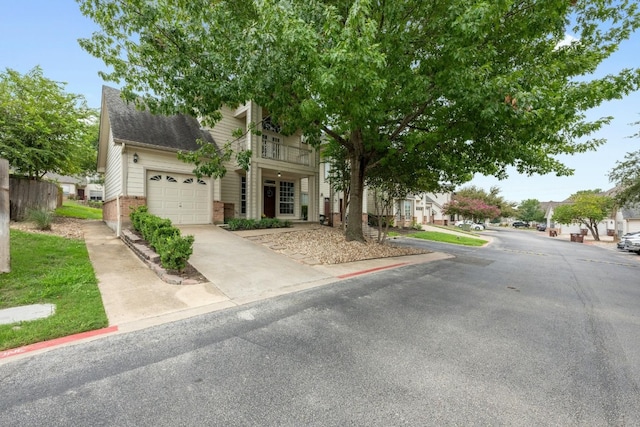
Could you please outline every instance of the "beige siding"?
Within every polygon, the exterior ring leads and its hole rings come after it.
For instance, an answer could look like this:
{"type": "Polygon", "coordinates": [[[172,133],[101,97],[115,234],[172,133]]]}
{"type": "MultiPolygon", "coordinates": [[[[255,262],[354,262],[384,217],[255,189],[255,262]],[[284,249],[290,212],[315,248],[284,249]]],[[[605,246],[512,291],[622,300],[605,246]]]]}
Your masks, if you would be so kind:
{"type": "MultiPolygon", "coordinates": [[[[143,149],[129,146],[127,149],[127,168],[128,196],[146,196],[146,187],[145,183],[147,171],[154,171],[171,172],[191,175],[193,170],[193,165],[178,160],[176,152],[166,152],[143,149]],[[139,159],[137,163],[133,163],[133,156],[134,152],[138,154],[139,159]]],[[[210,192],[209,197],[212,198],[213,184],[208,187],[210,192]]]]}
{"type": "Polygon", "coordinates": [[[121,145],[115,145],[111,131],[109,129],[109,138],[107,152],[105,176],[104,175],[105,182],[104,186],[105,190],[105,200],[110,200],[115,198],[123,192],[122,183],[122,172],[121,149],[121,145]]]}
{"type": "Polygon", "coordinates": [[[234,217],[241,217],[240,208],[241,176],[240,174],[234,171],[229,171],[221,181],[221,187],[222,201],[225,203],[234,203],[234,217]]]}

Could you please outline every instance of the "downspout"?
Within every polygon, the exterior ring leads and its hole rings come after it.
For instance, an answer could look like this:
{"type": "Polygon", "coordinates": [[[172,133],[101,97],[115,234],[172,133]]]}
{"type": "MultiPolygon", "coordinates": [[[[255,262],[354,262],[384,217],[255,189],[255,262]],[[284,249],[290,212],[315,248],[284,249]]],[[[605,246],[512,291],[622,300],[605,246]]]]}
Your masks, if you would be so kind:
{"type": "Polygon", "coordinates": [[[117,212],[117,223],[116,234],[118,238],[121,236],[122,221],[121,212],[121,199],[126,193],[126,181],[125,179],[127,175],[126,147],[125,143],[122,143],[121,150],[122,171],[121,182],[121,192],[117,196],[117,204],[116,208],[117,212]]]}

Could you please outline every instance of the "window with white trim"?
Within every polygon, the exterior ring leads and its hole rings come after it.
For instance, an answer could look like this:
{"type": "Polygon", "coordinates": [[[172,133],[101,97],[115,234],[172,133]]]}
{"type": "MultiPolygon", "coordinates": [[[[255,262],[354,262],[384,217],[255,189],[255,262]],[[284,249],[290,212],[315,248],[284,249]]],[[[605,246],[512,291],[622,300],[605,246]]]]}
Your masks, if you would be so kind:
{"type": "Polygon", "coordinates": [[[246,178],[245,176],[241,176],[241,193],[240,198],[241,210],[241,214],[246,214],[246,178]]]}
{"type": "Polygon", "coordinates": [[[291,216],[294,212],[295,191],[293,182],[282,181],[280,182],[279,203],[279,213],[284,215],[291,214],[291,216]]]}

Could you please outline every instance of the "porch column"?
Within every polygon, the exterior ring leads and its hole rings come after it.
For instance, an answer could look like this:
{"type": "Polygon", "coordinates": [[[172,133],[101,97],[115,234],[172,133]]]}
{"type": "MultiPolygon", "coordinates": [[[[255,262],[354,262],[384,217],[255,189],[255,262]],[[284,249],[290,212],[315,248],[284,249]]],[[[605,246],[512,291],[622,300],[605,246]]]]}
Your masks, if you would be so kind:
{"type": "Polygon", "coordinates": [[[262,168],[252,165],[247,173],[247,211],[246,215],[248,219],[260,219],[262,211],[262,168]]]}
{"type": "Polygon", "coordinates": [[[309,195],[308,206],[308,221],[313,222],[319,221],[319,183],[319,179],[318,175],[309,175],[308,178],[308,191],[309,195]]]}

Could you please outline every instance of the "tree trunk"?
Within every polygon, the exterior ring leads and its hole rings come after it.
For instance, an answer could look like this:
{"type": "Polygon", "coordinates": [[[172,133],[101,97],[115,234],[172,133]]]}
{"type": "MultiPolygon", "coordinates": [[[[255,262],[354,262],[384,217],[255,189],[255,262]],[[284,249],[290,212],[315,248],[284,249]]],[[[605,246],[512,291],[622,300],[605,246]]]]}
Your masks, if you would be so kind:
{"type": "Polygon", "coordinates": [[[365,242],[362,224],[362,202],[363,198],[365,170],[367,165],[367,160],[363,152],[363,146],[362,135],[360,131],[354,131],[351,137],[351,148],[349,151],[350,175],[350,200],[348,208],[347,225],[345,236],[347,241],[354,241],[365,242]]]}

